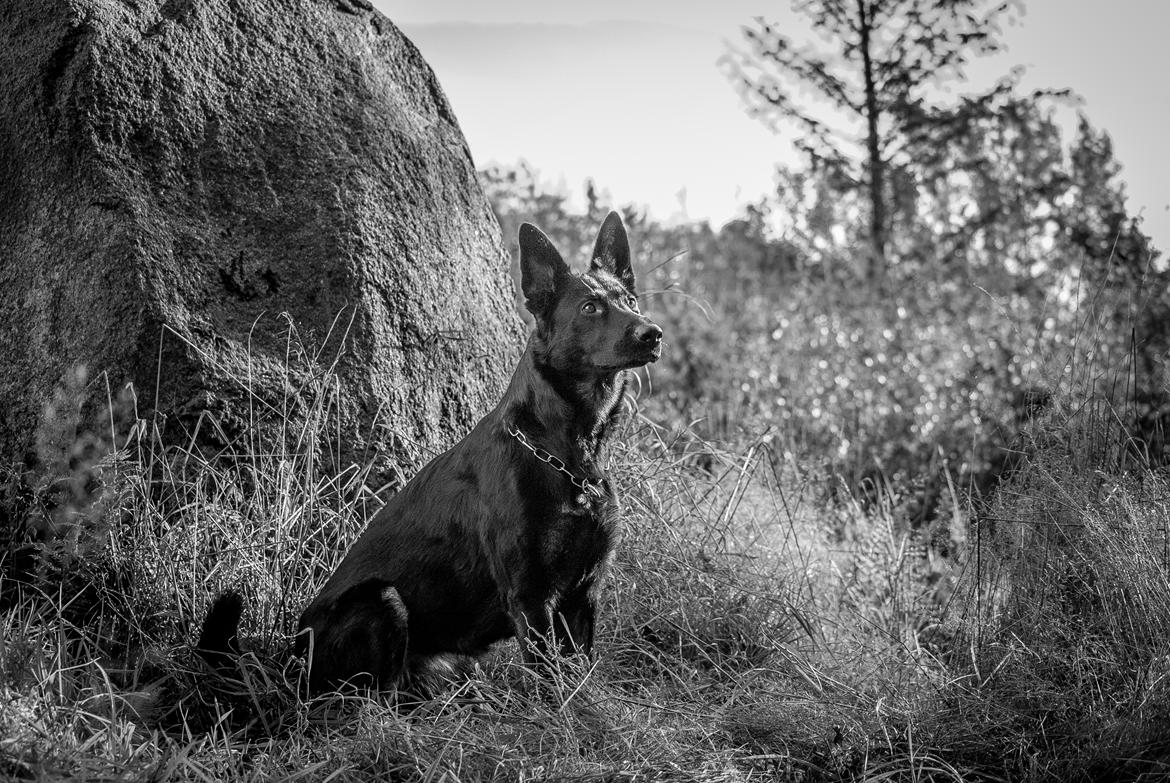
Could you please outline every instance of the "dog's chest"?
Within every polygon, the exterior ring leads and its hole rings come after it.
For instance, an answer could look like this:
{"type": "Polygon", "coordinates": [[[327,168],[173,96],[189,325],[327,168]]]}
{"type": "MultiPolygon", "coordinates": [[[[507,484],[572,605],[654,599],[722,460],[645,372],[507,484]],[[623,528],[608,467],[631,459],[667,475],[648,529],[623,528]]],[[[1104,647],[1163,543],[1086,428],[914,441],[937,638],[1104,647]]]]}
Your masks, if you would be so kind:
{"type": "Polygon", "coordinates": [[[572,579],[592,575],[604,566],[620,538],[620,530],[617,498],[607,485],[604,496],[598,499],[588,498],[582,504],[577,495],[565,499],[544,526],[540,536],[543,559],[549,568],[572,579]]]}

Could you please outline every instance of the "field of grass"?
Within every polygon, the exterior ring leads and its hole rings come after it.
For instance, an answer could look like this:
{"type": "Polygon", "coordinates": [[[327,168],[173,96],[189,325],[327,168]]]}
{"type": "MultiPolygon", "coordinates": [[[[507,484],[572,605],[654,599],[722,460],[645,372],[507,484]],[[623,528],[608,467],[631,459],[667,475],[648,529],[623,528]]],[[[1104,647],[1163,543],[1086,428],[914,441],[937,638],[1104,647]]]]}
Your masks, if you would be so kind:
{"type": "Polygon", "coordinates": [[[437,781],[522,780],[1152,780],[1170,777],[1170,494],[1166,480],[1134,459],[1109,407],[1065,399],[1028,425],[1017,440],[1017,466],[976,514],[954,486],[930,524],[911,524],[909,491],[887,489],[862,503],[839,491],[837,477],[809,468],[765,438],[721,445],[633,414],[613,454],[612,474],[621,485],[626,533],[601,608],[595,661],[566,661],[552,680],[540,680],[520,665],[515,641],[502,646],[470,673],[443,687],[435,701],[411,708],[354,694],[307,701],[299,662],[287,653],[296,617],[379,503],[358,472],[319,479],[312,459],[330,425],[324,412],[297,452],[253,453],[228,464],[203,462],[192,450],[162,449],[144,421],[124,447],[80,459],[59,480],[66,498],[45,520],[58,534],[40,553],[39,580],[20,589],[3,584],[10,607],[0,615],[0,777],[15,780],[404,780],[437,781]],[[189,649],[211,598],[228,587],[245,593],[245,654],[231,675],[212,673],[189,649]]]}

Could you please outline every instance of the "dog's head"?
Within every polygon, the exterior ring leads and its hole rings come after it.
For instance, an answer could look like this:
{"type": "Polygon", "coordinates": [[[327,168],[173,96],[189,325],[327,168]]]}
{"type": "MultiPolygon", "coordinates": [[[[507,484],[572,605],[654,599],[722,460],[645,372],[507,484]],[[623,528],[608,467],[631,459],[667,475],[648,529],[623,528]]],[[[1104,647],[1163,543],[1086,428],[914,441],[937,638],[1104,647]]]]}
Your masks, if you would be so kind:
{"type": "Polygon", "coordinates": [[[535,339],[538,349],[551,365],[563,371],[610,372],[640,366],[657,360],[661,353],[662,329],[640,312],[630,260],[629,241],[620,215],[612,211],[603,222],[597,237],[588,271],[574,274],[545,234],[526,222],[519,229],[522,283],[526,306],[536,321],[535,339]]]}

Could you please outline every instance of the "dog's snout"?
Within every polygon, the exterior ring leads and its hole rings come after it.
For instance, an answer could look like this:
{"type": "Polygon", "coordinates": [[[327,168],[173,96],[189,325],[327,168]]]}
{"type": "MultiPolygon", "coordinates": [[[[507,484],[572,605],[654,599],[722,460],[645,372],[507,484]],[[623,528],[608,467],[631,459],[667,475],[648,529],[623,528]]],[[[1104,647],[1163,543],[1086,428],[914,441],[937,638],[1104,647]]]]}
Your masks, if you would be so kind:
{"type": "Polygon", "coordinates": [[[655,345],[661,341],[663,334],[662,329],[654,323],[645,323],[636,327],[634,331],[634,337],[638,342],[650,345],[655,345]]]}

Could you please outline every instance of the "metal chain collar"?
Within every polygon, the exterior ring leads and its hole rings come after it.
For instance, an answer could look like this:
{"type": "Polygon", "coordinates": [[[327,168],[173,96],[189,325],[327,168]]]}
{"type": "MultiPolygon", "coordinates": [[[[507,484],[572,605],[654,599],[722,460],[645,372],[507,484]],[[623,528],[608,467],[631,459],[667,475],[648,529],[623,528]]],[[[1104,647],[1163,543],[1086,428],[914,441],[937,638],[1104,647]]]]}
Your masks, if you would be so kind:
{"type": "Polygon", "coordinates": [[[508,429],[509,433],[526,448],[532,452],[536,458],[567,476],[573,485],[582,490],[584,494],[578,497],[578,502],[582,505],[586,504],[586,494],[600,500],[606,495],[603,489],[598,483],[576,477],[567,467],[565,462],[545,449],[534,446],[521,430],[513,426],[508,429]]]}

